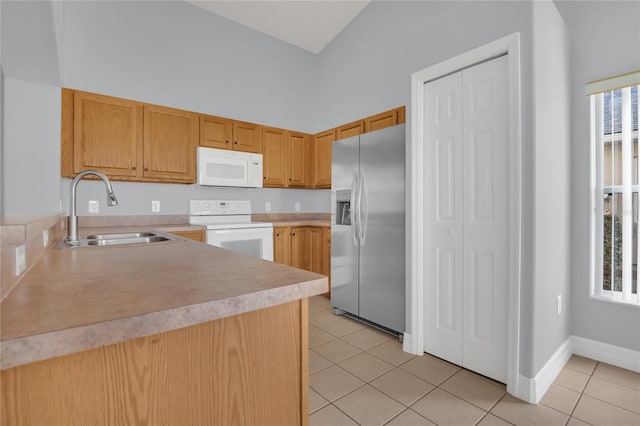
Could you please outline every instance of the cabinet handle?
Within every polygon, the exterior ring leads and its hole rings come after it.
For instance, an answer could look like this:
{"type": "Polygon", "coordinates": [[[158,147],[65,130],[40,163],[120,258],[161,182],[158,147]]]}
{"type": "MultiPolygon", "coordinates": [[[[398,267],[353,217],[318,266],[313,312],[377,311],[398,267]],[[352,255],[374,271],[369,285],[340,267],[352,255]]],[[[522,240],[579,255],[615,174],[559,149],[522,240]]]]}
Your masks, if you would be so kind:
{"type": "Polygon", "coordinates": [[[148,168],[144,168],[144,171],[149,171],[149,169],[148,168]]]}
{"type": "Polygon", "coordinates": [[[138,169],[134,166],[130,169],[134,171],[138,169]]]}

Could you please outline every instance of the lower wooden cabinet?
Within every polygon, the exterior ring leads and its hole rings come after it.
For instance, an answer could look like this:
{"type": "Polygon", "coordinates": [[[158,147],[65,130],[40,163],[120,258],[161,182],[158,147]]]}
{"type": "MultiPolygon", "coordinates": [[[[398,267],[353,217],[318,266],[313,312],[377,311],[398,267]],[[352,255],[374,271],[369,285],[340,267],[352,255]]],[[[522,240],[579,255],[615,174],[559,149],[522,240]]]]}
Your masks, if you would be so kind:
{"type": "Polygon", "coordinates": [[[328,227],[306,226],[294,227],[282,227],[276,226],[274,229],[274,260],[275,262],[318,273],[330,277],[330,249],[331,229],[328,227]]]}

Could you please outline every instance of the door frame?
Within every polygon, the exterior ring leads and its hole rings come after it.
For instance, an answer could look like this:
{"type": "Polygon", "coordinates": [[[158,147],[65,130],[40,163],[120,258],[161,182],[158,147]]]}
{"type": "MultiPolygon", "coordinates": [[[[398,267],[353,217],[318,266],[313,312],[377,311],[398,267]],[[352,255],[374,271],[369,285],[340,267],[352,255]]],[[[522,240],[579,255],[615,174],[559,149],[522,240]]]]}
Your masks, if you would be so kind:
{"type": "Polygon", "coordinates": [[[424,174],[423,170],[424,156],[423,144],[424,132],[423,108],[424,102],[424,84],[435,79],[507,53],[509,127],[508,134],[511,142],[508,157],[510,162],[508,174],[510,179],[509,218],[509,270],[507,352],[507,391],[514,395],[518,395],[520,323],[521,249],[521,88],[520,61],[520,33],[514,33],[434,65],[413,73],[411,77],[411,142],[410,147],[411,169],[411,205],[410,224],[411,234],[409,306],[410,312],[409,332],[404,334],[403,350],[419,355],[424,353],[424,269],[423,265],[424,253],[424,219],[425,201],[430,207],[433,200],[424,197],[424,174]]]}

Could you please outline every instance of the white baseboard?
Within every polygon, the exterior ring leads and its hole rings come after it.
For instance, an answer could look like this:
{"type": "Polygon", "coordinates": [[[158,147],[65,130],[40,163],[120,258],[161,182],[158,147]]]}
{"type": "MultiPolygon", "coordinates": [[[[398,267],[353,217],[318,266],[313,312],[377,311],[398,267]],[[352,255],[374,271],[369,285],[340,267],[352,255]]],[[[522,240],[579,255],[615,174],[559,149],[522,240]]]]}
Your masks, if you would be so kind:
{"type": "Polygon", "coordinates": [[[528,378],[520,374],[518,377],[518,384],[514,396],[525,401],[537,405],[572,355],[572,340],[571,335],[556,351],[545,364],[534,378],[528,378]]]}
{"type": "Polygon", "coordinates": [[[572,336],[572,345],[574,354],[586,357],[595,360],[613,365],[633,371],[640,372],[640,352],[581,337],[577,336],[572,336]]]}
{"type": "Polygon", "coordinates": [[[405,332],[403,336],[403,351],[409,353],[416,355],[423,355],[424,353],[422,345],[418,343],[410,333],[405,332]]]}

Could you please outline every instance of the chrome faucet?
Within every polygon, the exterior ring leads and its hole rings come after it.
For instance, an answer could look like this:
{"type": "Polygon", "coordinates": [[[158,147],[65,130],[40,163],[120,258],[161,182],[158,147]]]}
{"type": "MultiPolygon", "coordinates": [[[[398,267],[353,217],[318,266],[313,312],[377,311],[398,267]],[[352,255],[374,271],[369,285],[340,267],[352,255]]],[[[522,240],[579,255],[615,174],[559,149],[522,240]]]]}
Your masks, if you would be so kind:
{"type": "Polygon", "coordinates": [[[107,193],[107,202],[108,206],[116,206],[118,203],[117,199],[114,193],[109,179],[101,172],[94,170],[86,170],[75,176],[70,185],[70,210],[68,220],[68,233],[65,244],[73,246],[79,245],[78,236],[78,220],[76,212],[76,189],[79,182],[84,176],[92,174],[98,176],[104,182],[107,193]]]}

